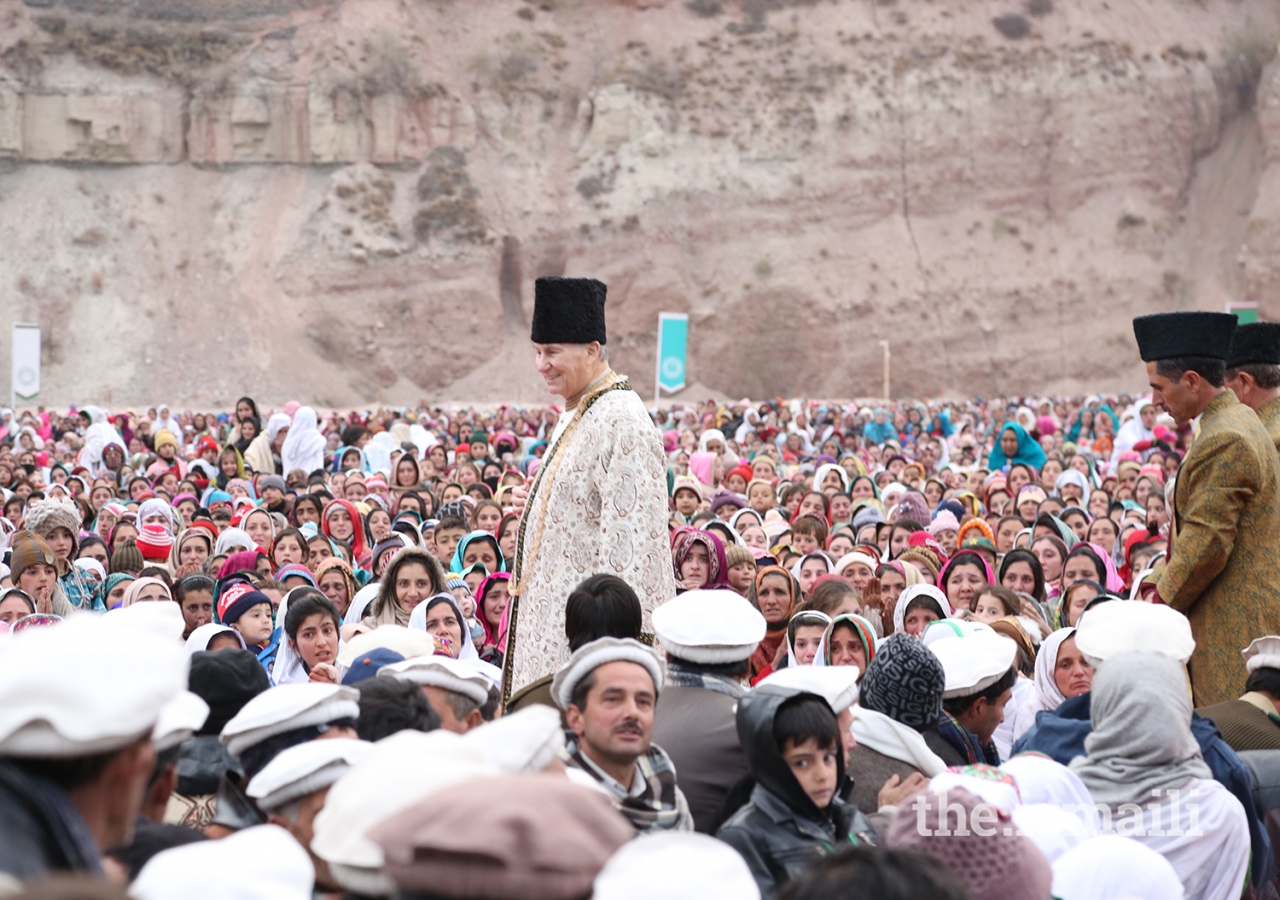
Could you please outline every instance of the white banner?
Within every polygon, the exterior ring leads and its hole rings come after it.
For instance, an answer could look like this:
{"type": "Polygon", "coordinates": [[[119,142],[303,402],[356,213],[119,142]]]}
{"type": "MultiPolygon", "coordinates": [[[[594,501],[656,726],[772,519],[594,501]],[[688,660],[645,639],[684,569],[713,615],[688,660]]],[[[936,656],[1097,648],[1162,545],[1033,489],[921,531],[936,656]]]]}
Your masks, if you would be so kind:
{"type": "Polygon", "coordinates": [[[15,402],[19,401],[30,402],[39,394],[41,373],[41,330],[38,324],[14,323],[12,337],[12,391],[15,402]]]}

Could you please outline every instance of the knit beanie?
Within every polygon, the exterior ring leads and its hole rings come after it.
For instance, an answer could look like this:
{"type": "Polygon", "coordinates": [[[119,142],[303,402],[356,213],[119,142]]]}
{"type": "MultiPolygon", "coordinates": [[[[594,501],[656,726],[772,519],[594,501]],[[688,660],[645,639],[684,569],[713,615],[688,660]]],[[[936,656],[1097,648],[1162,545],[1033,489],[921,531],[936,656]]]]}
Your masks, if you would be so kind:
{"type": "Polygon", "coordinates": [[[860,690],[860,706],[881,713],[920,732],[926,731],[936,725],[941,716],[946,679],[941,661],[913,635],[899,633],[891,636],[880,645],[866,671],[860,690]]]}
{"type": "Polygon", "coordinates": [[[894,521],[905,518],[910,519],[923,524],[929,522],[931,518],[927,501],[922,494],[916,491],[907,491],[900,497],[893,515],[894,521]]]}
{"type": "Polygon", "coordinates": [[[206,721],[197,734],[202,735],[217,735],[228,722],[253,698],[272,686],[265,670],[253,652],[245,650],[223,650],[216,652],[201,652],[192,654],[188,682],[190,691],[201,697],[211,707],[206,721]]]}
{"type": "Polygon", "coordinates": [[[137,546],[145,561],[167,561],[174,542],[174,538],[163,524],[155,523],[141,525],[137,542],[137,546]]]}
{"type": "Polygon", "coordinates": [[[729,569],[738,564],[749,562],[755,565],[755,558],[750,549],[744,546],[736,544],[730,544],[725,550],[726,564],[729,569]]]}
{"type": "Polygon", "coordinates": [[[112,590],[123,581],[133,581],[137,577],[127,572],[116,572],[107,576],[103,583],[102,595],[104,600],[108,597],[112,590]]]}
{"type": "Polygon", "coordinates": [[[271,604],[270,598],[249,584],[242,582],[237,582],[226,589],[219,597],[217,607],[218,619],[221,623],[229,625],[233,624],[245,613],[254,606],[263,603],[271,604]]]}
{"type": "Polygon", "coordinates": [[[11,540],[10,575],[13,583],[16,587],[20,577],[26,569],[39,564],[45,564],[56,567],[56,557],[48,544],[43,538],[24,529],[15,533],[11,540]]]}
{"type": "Polygon", "coordinates": [[[312,587],[316,587],[316,578],[309,568],[304,565],[296,563],[292,563],[280,567],[273,576],[275,581],[282,583],[288,578],[293,577],[300,577],[305,579],[312,587]]]}
{"type": "Polygon", "coordinates": [[[24,527],[37,536],[47,539],[58,527],[66,528],[71,535],[74,543],[78,544],[78,535],[81,523],[81,517],[78,509],[72,500],[66,499],[49,498],[32,503],[24,520],[24,527]]]}
{"type": "Polygon", "coordinates": [[[1018,833],[1009,816],[962,788],[951,788],[943,792],[923,791],[907,802],[890,825],[886,841],[890,847],[918,852],[933,858],[957,875],[968,888],[969,895],[976,898],[1000,898],[1004,900],[1042,900],[1051,896],[1053,876],[1049,861],[1031,839],[1018,833]],[[987,827],[974,828],[979,810],[987,827]]]}
{"type": "Polygon", "coordinates": [[[157,451],[161,446],[168,445],[176,447],[178,443],[174,434],[167,429],[161,429],[156,435],[154,441],[154,446],[157,451]]]}
{"type": "Polygon", "coordinates": [[[112,573],[128,572],[135,575],[141,571],[145,564],[145,560],[134,538],[128,538],[112,555],[110,568],[112,573]]]}
{"type": "Polygon", "coordinates": [[[931,570],[936,581],[941,569],[941,561],[937,554],[927,547],[917,546],[908,549],[896,557],[896,561],[907,564],[914,560],[922,562],[931,570]]]}

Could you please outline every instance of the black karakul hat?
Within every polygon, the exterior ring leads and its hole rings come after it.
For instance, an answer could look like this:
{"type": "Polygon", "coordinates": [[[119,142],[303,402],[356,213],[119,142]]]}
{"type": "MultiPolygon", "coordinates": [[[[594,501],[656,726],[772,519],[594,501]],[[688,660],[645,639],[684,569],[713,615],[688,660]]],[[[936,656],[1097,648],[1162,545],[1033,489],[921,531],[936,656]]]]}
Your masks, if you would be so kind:
{"type": "Polygon", "coordinates": [[[1188,311],[1156,314],[1138,317],[1133,320],[1133,327],[1141,358],[1145,362],[1182,357],[1197,357],[1226,360],[1236,326],[1236,318],[1233,314],[1198,311],[1188,311]]]}
{"type": "Polygon", "coordinates": [[[1267,323],[1259,322],[1240,325],[1235,330],[1227,360],[1227,368],[1236,368],[1249,364],[1280,364],[1280,323],[1267,323]]]}
{"type": "Polygon", "coordinates": [[[606,343],[605,304],[607,289],[605,284],[595,279],[551,277],[543,277],[535,281],[535,305],[532,319],[531,342],[543,344],[562,343],[606,343]]]}

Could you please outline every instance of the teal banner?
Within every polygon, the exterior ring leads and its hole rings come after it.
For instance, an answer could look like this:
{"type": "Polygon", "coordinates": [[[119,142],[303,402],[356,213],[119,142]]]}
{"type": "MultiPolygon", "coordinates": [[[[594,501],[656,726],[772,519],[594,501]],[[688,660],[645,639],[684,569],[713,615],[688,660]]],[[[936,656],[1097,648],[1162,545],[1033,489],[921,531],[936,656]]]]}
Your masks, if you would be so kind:
{"type": "Polygon", "coordinates": [[[672,393],[684,388],[686,384],[686,365],[688,330],[688,318],[687,314],[667,313],[660,313],[659,320],[657,351],[657,372],[656,381],[659,388],[672,393]]]}

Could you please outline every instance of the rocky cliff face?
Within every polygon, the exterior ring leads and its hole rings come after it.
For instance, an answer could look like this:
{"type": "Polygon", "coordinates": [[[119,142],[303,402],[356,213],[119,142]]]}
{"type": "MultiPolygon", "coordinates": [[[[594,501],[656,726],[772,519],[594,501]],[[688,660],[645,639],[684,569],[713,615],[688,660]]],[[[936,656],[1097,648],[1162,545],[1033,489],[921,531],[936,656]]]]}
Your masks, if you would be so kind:
{"type": "Polygon", "coordinates": [[[414,0],[0,0],[0,309],[46,326],[45,395],[50,401],[227,403],[245,388],[271,403],[294,397],[325,404],[432,399],[536,401],[544,396],[525,341],[533,278],[543,274],[596,275],[609,283],[611,351],[648,395],[657,311],[691,314],[690,378],[734,394],[878,394],[882,339],[892,343],[895,394],[1072,391],[1134,385],[1141,377],[1128,319],[1144,312],[1258,301],[1265,317],[1280,318],[1280,7],[1272,0],[1145,0],[1141,3],[1034,0],[414,0]]]}

